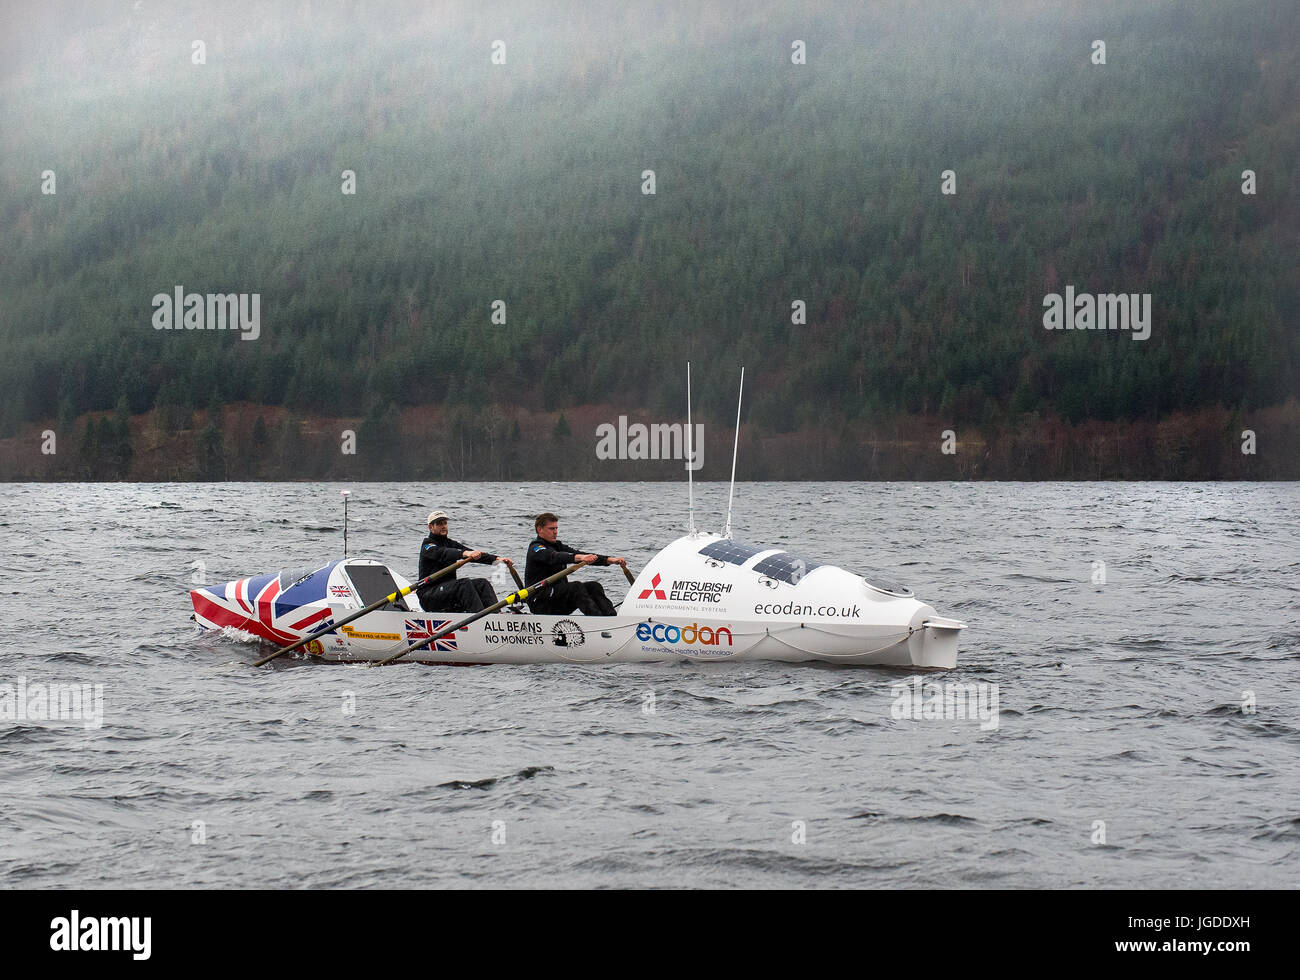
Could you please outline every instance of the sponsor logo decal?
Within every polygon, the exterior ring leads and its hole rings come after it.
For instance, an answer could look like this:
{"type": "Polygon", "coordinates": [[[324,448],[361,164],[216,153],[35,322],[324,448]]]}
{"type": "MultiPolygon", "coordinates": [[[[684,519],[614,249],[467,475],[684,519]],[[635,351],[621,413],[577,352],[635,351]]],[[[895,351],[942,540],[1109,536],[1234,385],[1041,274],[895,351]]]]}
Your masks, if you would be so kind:
{"type": "Polygon", "coordinates": [[[723,601],[724,596],[732,591],[732,583],[685,580],[674,581],[668,597],[670,601],[719,603],[723,601]]]}
{"type": "Polygon", "coordinates": [[[583,644],[585,640],[585,635],[579,624],[569,619],[563,619],[556,623],[552,629],[553,639],[553,644],[559,646],[575,647],[583,644]]]}
{"type": "Polygon", "coordinates": [[[861,611],[859,605],[845,606],[825,605],[815,606],[791,602],[783,603],[759,603],[754,606],[754,614],[759,615],[812,616],[842,618],[861,618],[861,611]]]}
{"type": "Polygon", "coordinates": [[[540,622],[523,619],[508,619],[500,620],[484,619],[484,639],[488,645],[541,645],[546,642],[540,622]]]}
{"type": "Polygon", "coordinates": [[[641,591],[638,596],[639,600],[652,599],[671,602],[692,602],[721,603],[734,587],[731,583],[708,581],[684,580],[675,580],[667,591],[661,587],[662,580],[660,574],[654,574],[650,587],[641,591]]]}
{"type": "Polygon", "coordinates": [[[651,598],[652,592],[655,599],[666,600],[667,596],[663,590],[659,588],[661,581],[661,576],[656,573],[651,582],[651,587],[642,591],[639,596],[639,599],[646,599],[651,598]]]}
{"type": "Polygon", "coordinates": [[[381,640],[394,641],[399,641],[403,638],[400,634],[392,633],[369,632],[357,630],[350,626],[341,626],[341,631],[351,639],[381,640]]]}
{"type": "Polygon", "coordinates": [[[732,630],[728,627],[718,627],[700,626],[697,622],[683,627],[661,623],[638,623],[636,635],[638,639],[644,642],[652,641],[661,643],[712,646],[721,646],[724,636],[728,647],[733,646],[732,630]]]}
{"type": "Polygon", "coordinates": [[[318,656],[323,653],[323,645],[319,639],[313,639],[306,645],[306,649],[309,654],[318,656]]]}

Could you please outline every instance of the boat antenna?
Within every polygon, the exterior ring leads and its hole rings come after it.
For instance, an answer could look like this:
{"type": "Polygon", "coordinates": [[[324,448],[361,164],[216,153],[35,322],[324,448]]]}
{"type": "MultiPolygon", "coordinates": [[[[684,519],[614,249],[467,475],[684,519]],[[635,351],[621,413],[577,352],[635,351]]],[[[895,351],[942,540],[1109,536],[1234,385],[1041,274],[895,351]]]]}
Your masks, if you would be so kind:
{"type": "Polygon", "coordinates": [[[694,538],[697,534],[694,519],[693,492],[693,473],[695,462],[695,458],[693,446],[693,430],[691,414],[690,362],[687,362],[687,391],[688,413],[687,436],[687,452],[688,488],[689,523],[689,535],[694,538]]]}
{"type": "Polygon", "coordinates": [[[344,556],[346,560],[348,550],[348,501],[350,494],[350,490],[345,489],[340,491],[343,498],[345,507],[344,530],[344,556]]]}
{"type": "Polygon", "coordinates": [[[741,408],[743,393],[744,366],[742,366],[740,381],[740,388],[738,396],[738,402],[735,437],[735,443],[733,447],[733,464],[731,474],[731,484],[729,492],[727,514],[723,537],[727,539],[731,539],[731,523],[732,501],[734,493],[734,487],[736,463],[738,452],[738,443],[741,408]]]}

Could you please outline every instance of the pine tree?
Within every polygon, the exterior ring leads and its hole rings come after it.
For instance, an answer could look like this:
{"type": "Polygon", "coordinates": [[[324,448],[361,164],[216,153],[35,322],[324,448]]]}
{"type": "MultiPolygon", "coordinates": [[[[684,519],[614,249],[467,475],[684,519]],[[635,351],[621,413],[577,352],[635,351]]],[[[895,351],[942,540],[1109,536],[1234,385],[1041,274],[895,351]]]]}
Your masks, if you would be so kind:
{"type": "Polygon", "coordinates": [[[97,428],[92,418],[88,414],[85,419],[77,451],[77,457],[74,469],[78,476],[84,479],[94,479],[97,475],[99,456],[99,446],[97,436],[97,428]]]}
{"type": "Polygon", "coordinates": [[[121,479],[127,479],[134,453],[131,439],[129,402],[124,393],[118,400],[113,419],[113,457],[112,464],[115,476],[121,479]]]}

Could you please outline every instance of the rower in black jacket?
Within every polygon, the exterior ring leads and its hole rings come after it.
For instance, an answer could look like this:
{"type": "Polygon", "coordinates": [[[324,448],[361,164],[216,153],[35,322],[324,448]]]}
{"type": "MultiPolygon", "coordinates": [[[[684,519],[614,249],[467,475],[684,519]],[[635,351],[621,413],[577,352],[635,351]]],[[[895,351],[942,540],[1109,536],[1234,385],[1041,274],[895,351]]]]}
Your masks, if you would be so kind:
{"type": "MultiPolygon", "coordinates": [[[[525,580],[530,586],[575,563],[626,566],[626,559],[579,552],[558,540],[558,516],[546,511],[537,517],[535,523],[536,536],[528,547],[525,580]]],[[[576,609],[587,615],[612,616],[617,612],[598,582],[574,582],[570,577],[532,593],[526,600],[534,613],[566,616],[576,609]]]]}
{"type": "MultiPolygon", "coordinates": [[[[433,612],[478,612],[498,601],[491,584],[484,578],[457,579],[457,572],[453,571],[436,582],[421,587],[416,593],[423,610],[433,612]]],[[[447,537],[448,515],[441,511],[433,511],[428,518],[430,533],[421,544],[417,581],[465,558],[477,563],[488,564],[499,561],[512,566],[513,560],[468,547],[447,537]]]]}

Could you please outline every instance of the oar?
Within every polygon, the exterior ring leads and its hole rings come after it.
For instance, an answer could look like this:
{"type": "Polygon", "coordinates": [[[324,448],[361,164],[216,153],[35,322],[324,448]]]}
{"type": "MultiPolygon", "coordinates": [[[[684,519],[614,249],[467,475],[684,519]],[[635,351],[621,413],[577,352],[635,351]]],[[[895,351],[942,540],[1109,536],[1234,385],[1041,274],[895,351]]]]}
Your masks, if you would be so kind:
{"type": "Polygon", "coordinates": [[[629,584],[634,584],[635,578],[628,568],[623,564],[622,569],[624,574],[629,584]]]}
{"type": "Polygon", "coordinates": [[[403,596],[452,572],[471,560],[464,559],[446,567],[420,581],[410,585],[372,603],[336,623],[331,623],[310,633],[291,645],[283,648],[255,662],[253,666],[259,667],[283,655],[300,648],[319,636],[332,632],[390,602],[395,602],[399,596],[403,596]]]}
{"type": "Polygon", "coordinates": [[[396,653],[377,661],[372,662],[371,666],[383,665],[399,659],[407,654],[432,643],[504,607],[525,599],[532,593],[556,582],[580,568],[584,567],[584,563],[576,563],[534,585],[522,588],[496,603],[453,624],[438,631],[428,638],[412,644],[396,653]]]}
{"type": "Polygon", "coordinates": [[[511,575],[519,588],[524,589],[524,583],[517,570],[512,564],[508,566],[511,575]]]}

